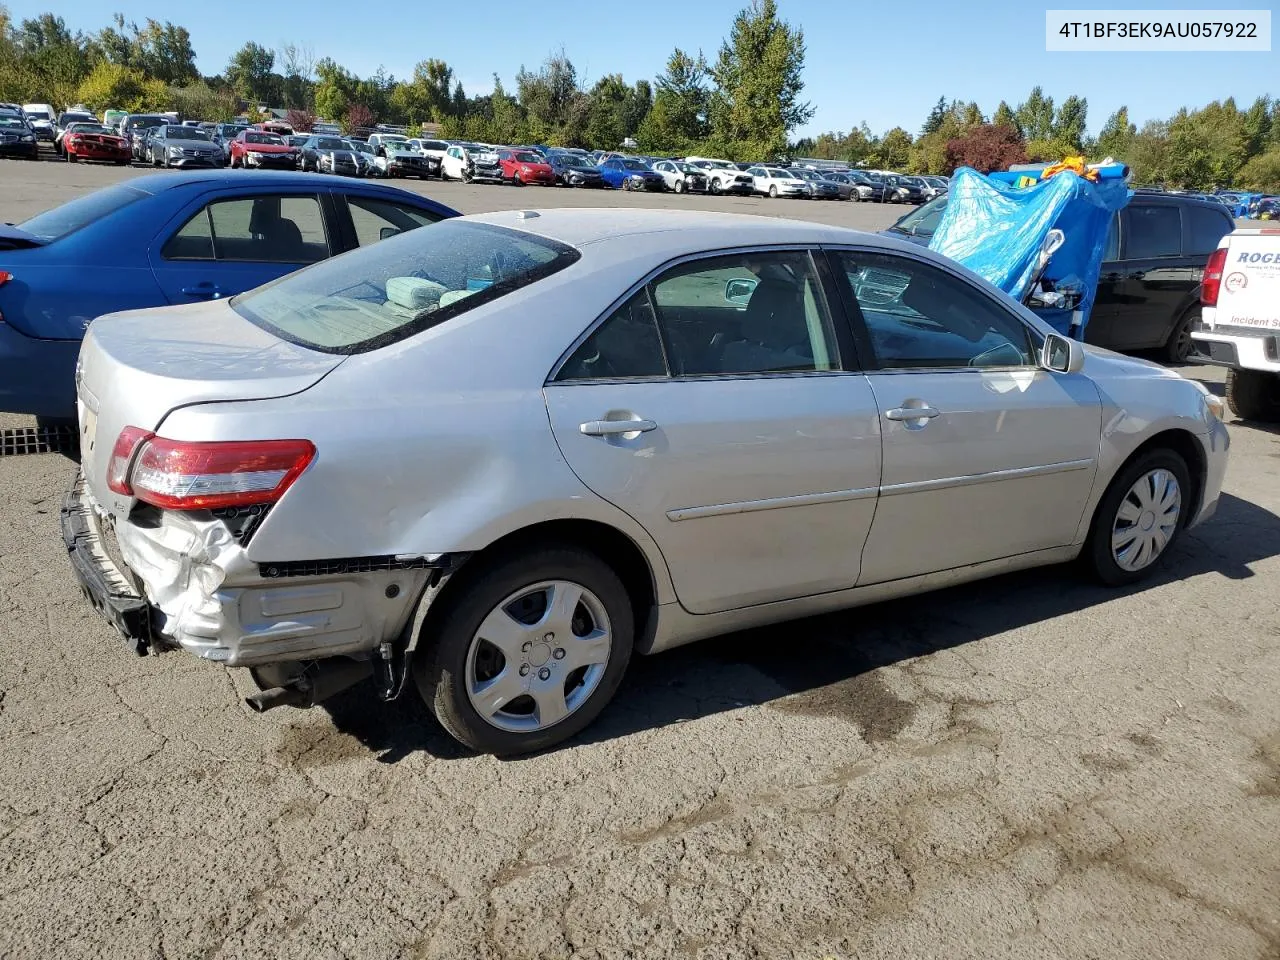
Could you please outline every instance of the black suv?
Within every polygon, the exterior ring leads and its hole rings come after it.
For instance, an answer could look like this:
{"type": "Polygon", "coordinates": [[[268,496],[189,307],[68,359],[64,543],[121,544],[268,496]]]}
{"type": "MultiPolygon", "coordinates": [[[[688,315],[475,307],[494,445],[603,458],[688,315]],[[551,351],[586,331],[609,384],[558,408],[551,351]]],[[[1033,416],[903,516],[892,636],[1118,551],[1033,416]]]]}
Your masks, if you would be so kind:
{"type": "MultiPolygon", "coordinates": [[[[1084,337],[1086,342],[1118,351],[1160,349],[1171,362],[1186,362],[1194,350],[1190,332],[1200,318],[1199,289],[1208,257],[1235,225],[1228,210],[1219,203],[1176,194],[1136,193],[1112,221],[1095,299],[1084,337]]],[[[927,246],[939,222],[948,198],[942,195],[908,214],[883,233],[927,246]]]]}

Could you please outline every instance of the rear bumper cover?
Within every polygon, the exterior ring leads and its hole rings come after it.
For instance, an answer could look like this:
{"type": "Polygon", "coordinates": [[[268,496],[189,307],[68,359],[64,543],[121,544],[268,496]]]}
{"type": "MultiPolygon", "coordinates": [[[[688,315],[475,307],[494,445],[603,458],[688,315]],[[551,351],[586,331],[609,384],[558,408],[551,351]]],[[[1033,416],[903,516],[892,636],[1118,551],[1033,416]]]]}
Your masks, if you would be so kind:
{"type": "Polygon", "coordinates": [[[428,581],[446,563],[411,557],[390,562],[328,561],[261,565],[249,559],[246,549],[223,521],[206,512],[147,511],[139,520],[116,520],[111,526],[122,563],[113,561],[104,539],[106,531],[82,476],[78,476],[62,507],[62,531],[74,572],[91,604],[142,654],[152,647],[177,646],[200,657],[230,666],[248,666],[365,654],[400,636],[428,581]]]}
{"type": "Polygon", "coordinates": [[[75,366],[81,344],[80,340],[52,340],[29,337],[18,331],[15,327],[0,320],[0,411],[50,417],[74,419],[76,414],[74,376],[75,366]]]}
{"type": "Polygon", "coordinates": [[[101,526],[85,493],[82,478],[78,478],[63,500],[60,519],[62,538],[67,549],[73,571],[86,597],[97,611],[120,632],[134,653],[145,654],[151,647],[151,608],[110,557],[103,542],[101,526]]]}

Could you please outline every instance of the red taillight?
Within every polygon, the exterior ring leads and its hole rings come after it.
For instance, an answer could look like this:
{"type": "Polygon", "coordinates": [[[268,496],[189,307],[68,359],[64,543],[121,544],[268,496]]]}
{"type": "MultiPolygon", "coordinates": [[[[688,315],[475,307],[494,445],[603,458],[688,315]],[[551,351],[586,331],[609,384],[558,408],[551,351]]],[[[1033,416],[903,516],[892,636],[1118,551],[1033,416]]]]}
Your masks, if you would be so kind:
{"type": "Polygon", "coordinates": [[[109,470],[109,488],[165,509],[206,509],[276,502],[315,457],[314,444],[305,440],[183,442],[156,436],[129,426],[118,439],[109,470]],[[117,462],[123,470],[116,485],[117,462]]]}
{"type": "Polygon", "coordinates": [[[1223,246],[1213,251],[1207,262],[1201,286],[1200,299],[1203,306],[1216,307],[1218,299],[1226,258],[1227,249],[1223,246]]]}
{"type": "Polygon", "coordinates": [[[1,286],[13,279],[13,275],[9,272],[0,270],[0,286],[1,286]]]}
{"type": "Polygon", "coordinates": [[[109,489],[119,494],[131,496],[133,491],[129,483],[129,472],[139,445],[153,436],[151,432],[138,427],[126,426],[117,439],[112,451],[107,470],[107,480],[109,489]]]}

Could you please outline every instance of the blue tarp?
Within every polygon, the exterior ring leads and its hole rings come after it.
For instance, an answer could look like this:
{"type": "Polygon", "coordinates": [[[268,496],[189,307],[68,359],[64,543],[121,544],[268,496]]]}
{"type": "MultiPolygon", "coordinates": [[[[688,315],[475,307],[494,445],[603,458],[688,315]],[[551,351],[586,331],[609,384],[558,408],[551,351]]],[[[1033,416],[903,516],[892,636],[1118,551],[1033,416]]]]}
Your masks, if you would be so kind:
{"type": "Polygon", "coordinates": [[[1043,276],[1061,288],[1078,288],[1083,295],[1076,309],[1078,328],[1072,331],[1073,314],[1068,310],[1038,311],[1057,330],[1082,338],[1092,306],[1112,215],[1129,201],[1130,192],[1122,177],[1123,166],[1116,165],[1117,176],[1107,169],[1097,184],[1066,171],[1028,187],[1013,187],[1020,173],[984,175],[968,167],[957,170],[951,180],[946,209],[928,246],[964,265],[1021,301],[1035,278],[1038,255],[1045,237],[1052,228],[1062,229],[1066,240],[1054,255],[1043,276]]]}

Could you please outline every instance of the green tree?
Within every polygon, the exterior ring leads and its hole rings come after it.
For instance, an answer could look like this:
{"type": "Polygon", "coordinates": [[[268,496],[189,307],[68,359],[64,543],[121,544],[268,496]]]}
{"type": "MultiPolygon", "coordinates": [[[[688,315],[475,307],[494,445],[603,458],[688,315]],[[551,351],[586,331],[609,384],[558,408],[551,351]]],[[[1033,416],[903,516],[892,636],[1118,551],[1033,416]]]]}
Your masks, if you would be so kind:
{"type": "Polygon", "coordinates": [[[1016,114],[1006,101],[1001,100],[997,108],[992,117],[992,125],[997,126],[1006,126],[1014,129],[1021,136],[1022,130],[1016,114]]]}
{"type": "Polygon", "coordinates": [[[963,106],[960,112],[959,123],[962,130],[982,125],[986,123],[986,119],[979,106],[976,102],[971,102],[963,106]]]}
{"type": "Polygon", "coordinates": [[[814,111],[808,102],[802,101],[805,46],[803,31],[779,19],[776,0],[753,0],[736,16],[728,39],[722,44],[716,64],[711,73],[717,87],[710,103],[711,124],[715,138],[725,145],[738,145],[738,154],[772,158],[785,151],[789,132],[811,119],[814,111]]]}
{"type": "Polygon", "coordinates": [[[1054,102],[1052,98],[1045,95],[1041,87],[1037,85],[1032,90],[1025,101],[1017,107],[1015,114],[1020,132],[1028,140],[1048,140],[1052,135],[1054,116],[1054,102]]]}
{"type": "Polygon", "coordinates": [[[1062,102],[1055,116],[1051,130],[1052,139],[1074,151],[1080,152],[1083,148],[1087,119],[1087,100],[1072,94],[1062,102]]]}
{"type": "Polygon", "coordinates": [[[340,121],[347,113],[350,106],[355,100],[355,93],[358,80],[351,72],[342,67],[330,58],[323,58],[315,63],[315,72],[317,79],[315,91],[315,105],[317,114],[331,122],[340,121]]]}
{"type": "Polygon", "coordinates": [[[1246,139],[1246,153],[1251,157],[1263,152],[1271,138],[1273,125],[1275,121],[1274,111],[1275,107],[1269,96],[1264,95],[1257,98],[1243,117],[1246,139]]]}
{"type": "Polygon", "coordinates": [[[1169,124],[1162,121],[1149,121],[1131,138],[1127,160],[1132,172],[1133,182],[1140,185],[1146,184],[1153,185],[1162,184],[1167,177],[1166,162],[1168,151],[1169,124]]]}
{"type": "Polygon", "coordinates": [[[239,99],[228,90],[216,90],[202,81],[183,86],[168,88],[165,95],[168,108],[176,110],[185,118],[224,122],[230,121],[238,114],[239,99]]]}
{"type": "Polygon", "coordinates": [[[897,170],[905,169],[909,161],[913,139],[909,133],[901,127],[894,127],[881,138],[876,154],[878,164],[886,168],[897,170]]]}
{"type": "Polygon", "coordinates": [[[96,112],[111,108],[138,110],[145,108],[143,101],[146,93],[146,78],[140,71],[102,60],[96,66],[80,85],[75,99],[96,112]]]}
{"type": "Polygon", "coordinates": [[[279,50],[278,62],[282,65],[282,104],[288,108],[306,111],[314,105],[314,86],[313,77],[316,58],[311,48],[286,42],[279,50]]]}
{"type": "Polygon", "coordinates": [[[1247,134],[1244,116],[1237,109],[1232,98],[1222,102],[1214,101],[1198,111],[1180,110],[1170,122],[1168,128],[1168,149],[1165,162],[1165,177],[1175,185],[1197,189],[1210,189],[1231,184],[1247,158],[1247,134]]]}
{"type": "Polygon", "coordinates": [[[944,96],[940,96],[938,100],[926,118],[921,130],[921,138],[937,132],[950,112],[948,102],[944,96]]]}
{"type": "Polygon", "coordinates": [[[656,79],[656,89],[651,110],[645,120],[636,130],[643,149],[660,151],[669,150],[683,151],[706,137],[709,133],[708,112],[709,95],[706,84],[708,73],[707,62],[700,51],[695,59],[677,47],[668,59],[665,70],[656,79]]]}
{"type": "Polygon", "coordinates": [[[520,106],[533,124],[546,131],[557,131],[569,125],[573,108],[580,92],[576,69],[562,49],[547,58],[537,72],[528,71],[522,66],[516,77],[517,95],[520,106]]]}
{"type": "Polygon", "coordinates": [[[269,102],[272,98],[271,79],[275,58],[274,52],[250,40],[234,54],[229,62],[225,72],[226,79],[236,92],[247,99],[269,102]]]}
{"type": "Polygon", "coordinates": [[[617,150],[623,139],[629,135],[626,125],[627,107],[630,91],[620,74],[607,74],[594,85],[588,94],[589,111],[585,134],[588,143],[598,149],[617,150]]]}
{"type": "Polygon", "coordinates": [[[523,116],[517,99],[506,93],[499,76],[494,74],[494,90],[491,96],[492,119],[488,141],[499,143],[513,143],[522,139],[523,116]]]}
{"type": "Polygon", "coordinates": [[[1122,106],[1109,117],[1099,134],[1093,153],[1099,160],[1109,156],[1119,160],[1127,160],[1133,139],[1137,132],[1136,126],[1130,122],[1127,106],[1122,106]]]}
{"type": "Polygon", "coordinates": [[[1273,148],[1252,158],[1240,169],[1237,180],[1238,185],[1249,190],[1271,194],[1280,194],[1280,148],[1273,148]]]}

